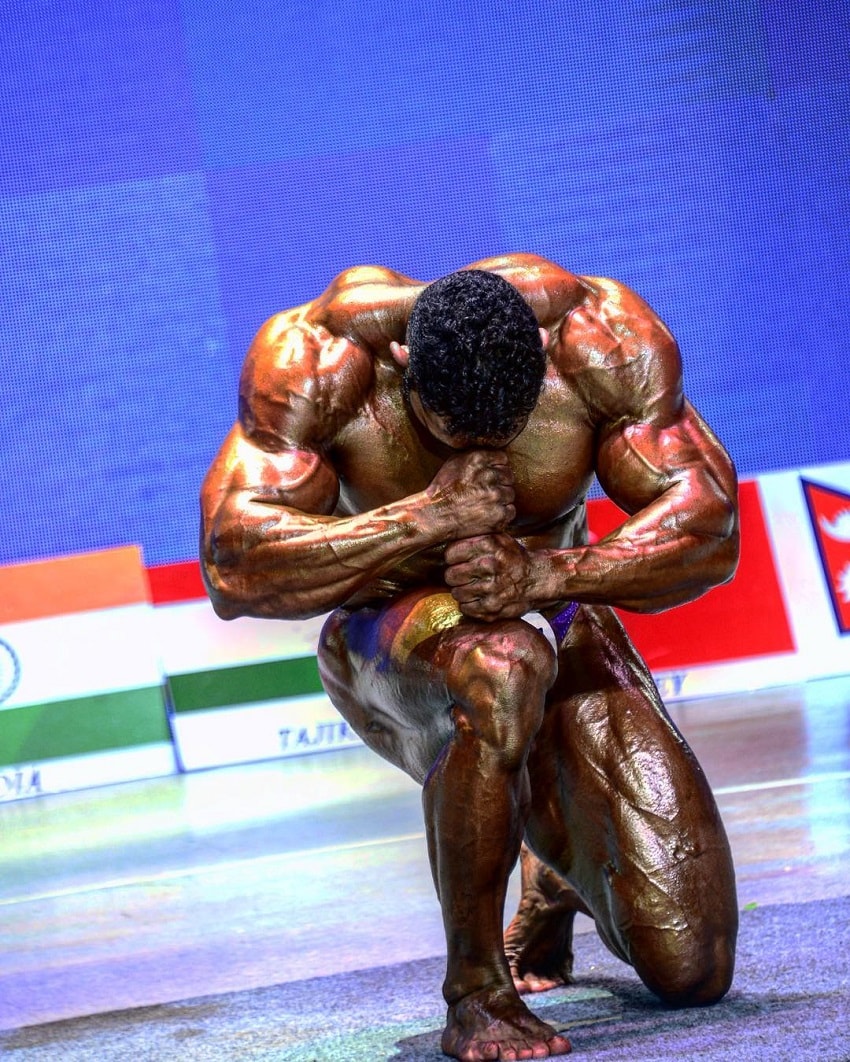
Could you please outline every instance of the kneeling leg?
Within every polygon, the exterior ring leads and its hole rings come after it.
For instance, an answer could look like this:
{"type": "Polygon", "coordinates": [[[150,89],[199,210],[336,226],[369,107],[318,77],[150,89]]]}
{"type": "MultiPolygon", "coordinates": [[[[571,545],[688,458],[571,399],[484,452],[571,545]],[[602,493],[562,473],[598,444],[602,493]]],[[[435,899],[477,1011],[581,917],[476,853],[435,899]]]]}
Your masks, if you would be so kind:
{"type": "Polygon", "coordinates": [[[582,607],[561,651],[559,677],[549,696],[544,722],[528,765],[533,795],[526,840],[543,861],[568,880],[594,916],[600,935],[613,952],[632,965],[650,990],[672,1005],[710,1004],[723,996],[731,983],[737,928],[737,902],[730,850],[714,799],[700,765],[664,710],[648,672],[611,610],[582,607]]]}
{"type": "Polygon", "coordinates": [[[442,1042],[444,1051],[459,1059],[551,1057],[569,1052],[569,1042],[531,1013],[517,995],[502,945],[503,907],[508,878],[519,851],[529,807],[528,754],[543,717],[546,693],[554,678],[554,655],[544,636],[519,619],[486,625],[464,620],[447,594],[411,594],[382,610],[335,614],[326,625],[320,649],[320,666],[327,691],[341,712],[372,748],[422,782],[429,855],[446,930],[448,957],[444,993],[449,1008],[442,1042]]]}

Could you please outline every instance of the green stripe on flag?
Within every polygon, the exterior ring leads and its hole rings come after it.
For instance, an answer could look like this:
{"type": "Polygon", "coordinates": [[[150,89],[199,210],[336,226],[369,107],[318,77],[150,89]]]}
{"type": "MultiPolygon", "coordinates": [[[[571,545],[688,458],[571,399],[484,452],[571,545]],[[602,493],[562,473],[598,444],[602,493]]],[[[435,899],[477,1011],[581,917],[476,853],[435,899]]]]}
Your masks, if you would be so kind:
{"type": "Polygon", "coordinates": [[[315,656],[310,656],[169,676],[169,684],[175,711],[184,712],[260,702],[319,693],[323,690],[315,656]]]}
{"type": "Polygon", "coordinates": [[[161,687],[157,686],[138,689],[120,691],[62,701],[34,704],[0,711],[0,765],[11,765],[140,746],[171,740],[161,687]]]}

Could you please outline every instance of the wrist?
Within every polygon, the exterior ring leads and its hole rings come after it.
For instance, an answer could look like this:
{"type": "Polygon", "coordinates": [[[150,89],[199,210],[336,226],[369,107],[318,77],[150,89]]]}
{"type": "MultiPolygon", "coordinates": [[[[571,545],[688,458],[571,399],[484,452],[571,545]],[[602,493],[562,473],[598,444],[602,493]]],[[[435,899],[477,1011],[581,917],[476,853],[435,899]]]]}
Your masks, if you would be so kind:
{"type": "Polygon", "coordinates": [[[545,550],[529,551],[530,568],[529,595],[535,608],[542,608],[562,601],[568,598],[569,594],[561,564],[556,562],[556,558],[560,559],[561,551],[545,550]]]}
{"type": "Polygon", "coordinates": [[[442,545],[459,536],[456,524],[451,518],[451,514],[447,502],[427,490],[409,499],[417,534],[424,539],[423,545],[427,546],[442,545]]]}

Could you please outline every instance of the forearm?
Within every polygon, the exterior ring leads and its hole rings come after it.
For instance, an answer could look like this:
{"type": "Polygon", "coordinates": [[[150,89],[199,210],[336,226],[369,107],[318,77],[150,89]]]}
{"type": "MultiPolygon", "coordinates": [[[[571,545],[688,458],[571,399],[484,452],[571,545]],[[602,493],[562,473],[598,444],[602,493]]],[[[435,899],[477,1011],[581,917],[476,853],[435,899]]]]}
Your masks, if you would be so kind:
{"type": "Polygon", "coordinates": [[[424,492],[357,516],[341,518],[308,515],[292,510],[252,501],[231,503],[214,521],[204,536],[202,556],[205,580],[216,611],[225,619],[243,615],[289,619],[319,615],[344,603],[352,594],[414,554],[443,541],[446,531],[424,492]]]}
{"type": "Polygon", "coordinates": [[[738,561],[739,539],[735,504],[719,492],[693,499],[684,485],[679,485],[624,523],[622,527],[597,544],[562,550],[536,550],[534,558],[536,590],[543,602],[567,600],[605,604],[636,612],[657,612],[695,599],[711,588],[731,579],[738,561]]]}

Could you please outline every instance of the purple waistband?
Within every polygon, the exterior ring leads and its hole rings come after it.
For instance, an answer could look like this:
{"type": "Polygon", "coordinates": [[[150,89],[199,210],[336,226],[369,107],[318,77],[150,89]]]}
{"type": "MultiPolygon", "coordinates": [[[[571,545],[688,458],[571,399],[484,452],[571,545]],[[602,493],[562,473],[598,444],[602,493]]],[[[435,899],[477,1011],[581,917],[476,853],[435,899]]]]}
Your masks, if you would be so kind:
{"type": "Polygon", "coordinates": [[[572,602],[549,620],[550,625],[555,633],[556,640],[560,643],[569,629],[574,619],[579,607],[578,602],[572,602]]]}

